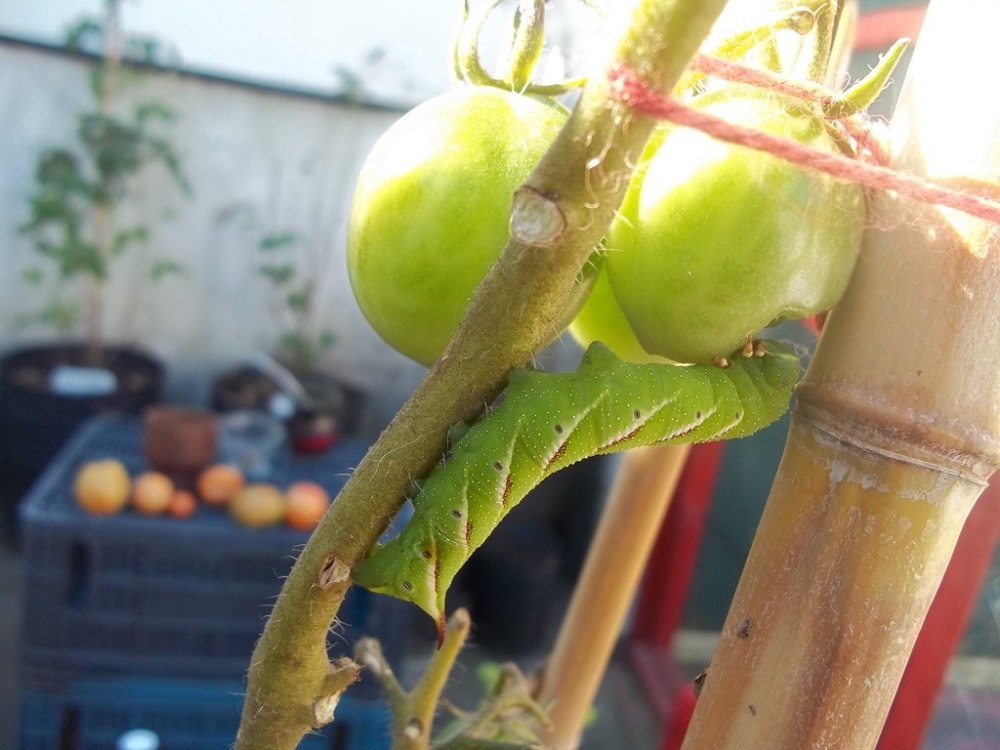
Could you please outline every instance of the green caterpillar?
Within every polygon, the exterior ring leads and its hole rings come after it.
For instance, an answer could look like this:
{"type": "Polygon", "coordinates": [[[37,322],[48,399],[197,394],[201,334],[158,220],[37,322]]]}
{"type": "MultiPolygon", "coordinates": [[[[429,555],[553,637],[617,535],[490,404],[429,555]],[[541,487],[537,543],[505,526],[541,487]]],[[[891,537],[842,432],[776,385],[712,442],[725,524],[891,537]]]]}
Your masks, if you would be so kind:
{"type": "Polygon", "coordinates": [[[643,445],[693,443],[746,436],[778,419],[786,411],[800,368],[799,359],[789,350],[773,342],[758,342],[752,352],[738,353],[725,366],[699,365],[634,364],[622,361],[600,342],[590,346],[576,372],[552,374],[523,369],[512,372],[503,402],[473,426],[456,442],[450,455],[430,473],[413,499],[414,514],[398,537],[377,548],[352,570],[352,580],[368,589],[413,602],[431,616],[443,630],[445,594],[458,570],[525,494],[553,472],[590,456],[616,452],[643,445]]]}

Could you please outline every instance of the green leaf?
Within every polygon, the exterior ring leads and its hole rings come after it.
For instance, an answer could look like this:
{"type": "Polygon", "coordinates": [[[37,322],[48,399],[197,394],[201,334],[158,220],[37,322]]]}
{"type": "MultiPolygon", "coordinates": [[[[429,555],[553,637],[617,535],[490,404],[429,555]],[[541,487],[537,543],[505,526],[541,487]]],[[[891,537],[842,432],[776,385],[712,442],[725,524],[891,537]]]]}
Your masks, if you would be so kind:
{"type": "Polygon", "coordinates": [[[39,249],[53,257],[57,263],[60,274],[63,278],[71,278],[80,274],[86,274],[98,279],[107,279],[107,265],[97,245],[75,238],[71,238],[61,245],[43,248],[39,244],[39,249]]]}
{"type": "Polygon", "coordinates": [[[60,301],[55,301],[37,312],[19,316],[14,323],[19,328],[25,328],[33,326],[43,326],[51,328],[61,335],[70,335],[76,330],[81,317],[79,309],[77,305],[60,301]]]}
{"type": "Polygon", "coordinates": [[[307,312],[310,306],[311,300],[311,292],[310,287],[306,286],[290,292],[286,295],[286,303],[291,310],[298,312],[307,312]]]}
{"type": "Polygon", "coordinates": [[[103,23],[99,19],[87,17],[75,22],[66,32],[64,38],[64,47],[70,51],[94,53],[98,53],[103,45],[104,29],[103,23]]]}
{"type": "Polygon", "coordinates": [[[111,251],[112,256],[119,256],[127,249],[129,245],[136,243],[144,243],[148,241],[150,236],[150,231],[148,227],[142,226],[137,226],[116,233],[112,242],[111,251]]]}
{"type": "Polygon", "coordinates": [[[173,45],[164,42],[153,36],[139,35],[129,35],[125,40],[123,56],[132,61],[142,64],[164,67],[178,67],[181,59],[177,50],[173,45]]]}
{"type": "Polygon", "coordinates": [[[138,171],[143,161],[142,147],[143,143],[142,133],[133,126],[111,117],[98,113],[85,113],[79,117],[78,137],[90,155],[98,172],[101,191],[110,198],[111,203],[119,201],[124,193],[123,181],[138,171]]]}
{"type": "Polygon", "coordinates": [[[265,252],[278,250],[288,247],[297,243],[300,238],[296,232],[289,230],[267,233],[258,242],[258,249],[265,252]]]}
{"type": "Polygon", "coordinates": [[[84,218],[70,196],[50,193],[37,193],[29,198],[30,218],[19,227],[20,232],[27,235],[36,234],[48,229],[67,235],[78,234],[84,222],[84,218]]]}
{"type": "Polygon", "coordinates": [[[77,327],[80,317],[80,313],[78,307],[70,303],[57,302],[48,306],[42,310],[41,317],[42,322],[53,327],[57,331],[64,334],[70,333],[77,327]]]}
{"type": "Polygon", "coordinates": [[[248,201],[238,201],[225,206],[216,213],[214,221],[219,224],[226,224],[241,220],[252,223],[256,216],[256,212],[253,204],[248,201]]]}
{"type": "Polygon", "coordinates": [[[165,104],[159,102],[151,101],[139,104],[134,111],[134,119],[139,129],[143,130],[147,122],[155,119],[167,123],[175,122],[177,118],[175,111],[165,104]]]}
{"type": "Polygon", "coordinates": [[[185,268],[179,263],[169,259],[162,259],[156,261],[152,266],[150,270],[150,279],[154,282],[158,282],[171,275],[185,276],[185,268]]]}
{"type": "Polygon", "coordinates": [[[279,338],[279,344],[284,351],[288,352],[290,360],[298,367],[304,368],[308,368],[314,365],[317,355],[314,348],[305,336],[295,331],[287,331],[279,338]]]}
{"type": "Polygon", "coordinates": [[[36,164],[35,177],[39,187],[44,191],[65,194],[83,191],[87,183],[82,174],[78,157],[71,150],[60,148],[50,148],[41,153],[36,164]]]}
{"type": "Polygon", "coordinates": [[[280,265],[263,265],[258,268],[259,273],[264,277],[277,286],[281,286],[289,282],[294,276],[294,268],[288,264],[280,265]]]}
{"type": "Polygon", "coordinates": [[[152,159],[161,163],[169,172],[177,185],[185,195],[191,195],[193,190],[182,169],[180,158],[168,141],[160,138],[148,138],[146,144],[152,159]]]}
{"type": "Polygon", "coordinates": [[[45,275],[41,268],[34,267],[22,269],[21,274],[22,279],[28,284],[36,286],[41,285],[45,279],[45,275]]]}

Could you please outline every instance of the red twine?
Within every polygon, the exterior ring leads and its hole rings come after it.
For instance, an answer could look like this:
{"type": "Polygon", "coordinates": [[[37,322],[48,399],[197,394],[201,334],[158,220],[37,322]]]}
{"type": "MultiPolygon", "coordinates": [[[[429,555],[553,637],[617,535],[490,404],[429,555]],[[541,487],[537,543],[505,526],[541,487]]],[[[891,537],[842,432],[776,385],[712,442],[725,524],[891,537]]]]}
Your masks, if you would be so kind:
{"type": "MultiPolygon", "coordinates": [[[[982,196],[943,187],[923,179],[881,166],[886,157],[867,128],[847,119],[841,122],[847,134],[851,136],[875,163],[870,163],[838,154],[814,149],[788,137],[770,134],[731,122],[688,106],[673,97],[654,92],[627,66],[618,66],[608,73],[613,96],[636,111],[701,131],[717,140],[758,150],[844,180],[855,182],[870,188],[889,190],[909,199],[955,209],[1000,226],[1000,203],[982,196]]],[[[822,103],[834,100],[825,90],[731,62],[698,54],[692,64],[700,71],[727,79],[751,84],[775,92],[822,103]]]]}

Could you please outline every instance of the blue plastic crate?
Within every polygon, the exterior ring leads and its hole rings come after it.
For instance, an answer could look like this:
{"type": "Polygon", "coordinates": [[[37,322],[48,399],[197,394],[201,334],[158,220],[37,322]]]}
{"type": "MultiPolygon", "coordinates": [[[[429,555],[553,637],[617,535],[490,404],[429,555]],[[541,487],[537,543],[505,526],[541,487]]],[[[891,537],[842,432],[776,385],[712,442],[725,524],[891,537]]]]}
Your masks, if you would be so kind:
{"type": "MultiPolygon", "coordinates": [[[[109,518],[90,516],[78,508],[72,496],[72,482],[81,463],[104,457],[118,457],[133,474],[147,468],[140,449],[141,430],[138,420],[101,418],[87,425],[46,471],[24,501],[21,512],[25,594],[22,657],[27,687],[37,687],[54,675],[66,682],[96,675],[141,675],[241,679],[270,607],[307,535],[284,526],[255,530],[237,526],[222,510],[203,508],[189,520],[142,516],[130,511],[109,518]]],[[[362,634],[378,637],[390,655],[401,655],[413,609],[401,602],[356,588],[350,591],[339,616],[343,624],[331,650],[349,654],[353,639],[362,634]]],[[[286,452],[277,460],[272,481],[282,487],[303,478],[320,483],[334,496],[367,450],[367,444],[348,438],[321,456],[297,458],[286,452]]]]}
{"type": "MultiPolygon", "coordinates": [[[[242,707],[242,685],[237,682],[203,682],[123,678],[119,679],[86,680],[71,684],[61,691],[23,690],[21,696],[19,750],[109,750],[121,734],[133,728],[150,729],[158,734],[164,747],[173,750],[228,750],[234,741],[242,707]]],[[[391,745],[391,727],[388,709],[381,703],[354,699],[347,694],[337,707],[334,722],[321,733],[306,736],[299,746],[300,750],[388,750],[391,745]]]]}

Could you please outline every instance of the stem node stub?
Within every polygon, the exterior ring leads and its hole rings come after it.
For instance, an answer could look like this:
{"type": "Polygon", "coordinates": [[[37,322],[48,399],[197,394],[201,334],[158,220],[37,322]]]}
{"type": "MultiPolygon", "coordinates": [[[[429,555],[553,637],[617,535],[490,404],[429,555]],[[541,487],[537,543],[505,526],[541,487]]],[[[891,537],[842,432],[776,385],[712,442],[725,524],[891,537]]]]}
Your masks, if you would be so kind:
{"type": "Polygon", "coordinates": [[[313,720],[313,727],[318,728],[326,725],[333,721],[335,711],[344,692],[347,688],[359,679],[362,667],[353,660],[347,657],[342,657],[331,664],[318,696],[313,702],[312,706],[313,720]]]}
{"type": "Polygon", "coordinates": [[[313,705],[313,721],[315,727],[321,727],[325,726],[333,721],[336,708],[339,703],[342,693],[338,693],[334,695],[326,696],[316,701],[313,705]]]}
{"type": "Polygon", "coordinates": [[[555,245],[563,236],[567,227],[566,217],[555,196],[545,194],[530,186],[522,186],[515,192],[510,217],[510,234],[513,239],[528,246],[547,247],[555,245]]]}
{"type": "Polygon", "coordinates": [[[337,584],[341,584],[347,581],[350,576],[350,567],[334,555],[330,555],[324,560],[317,577],[320,590],[325,590],[329,589],[337,584]]]}

